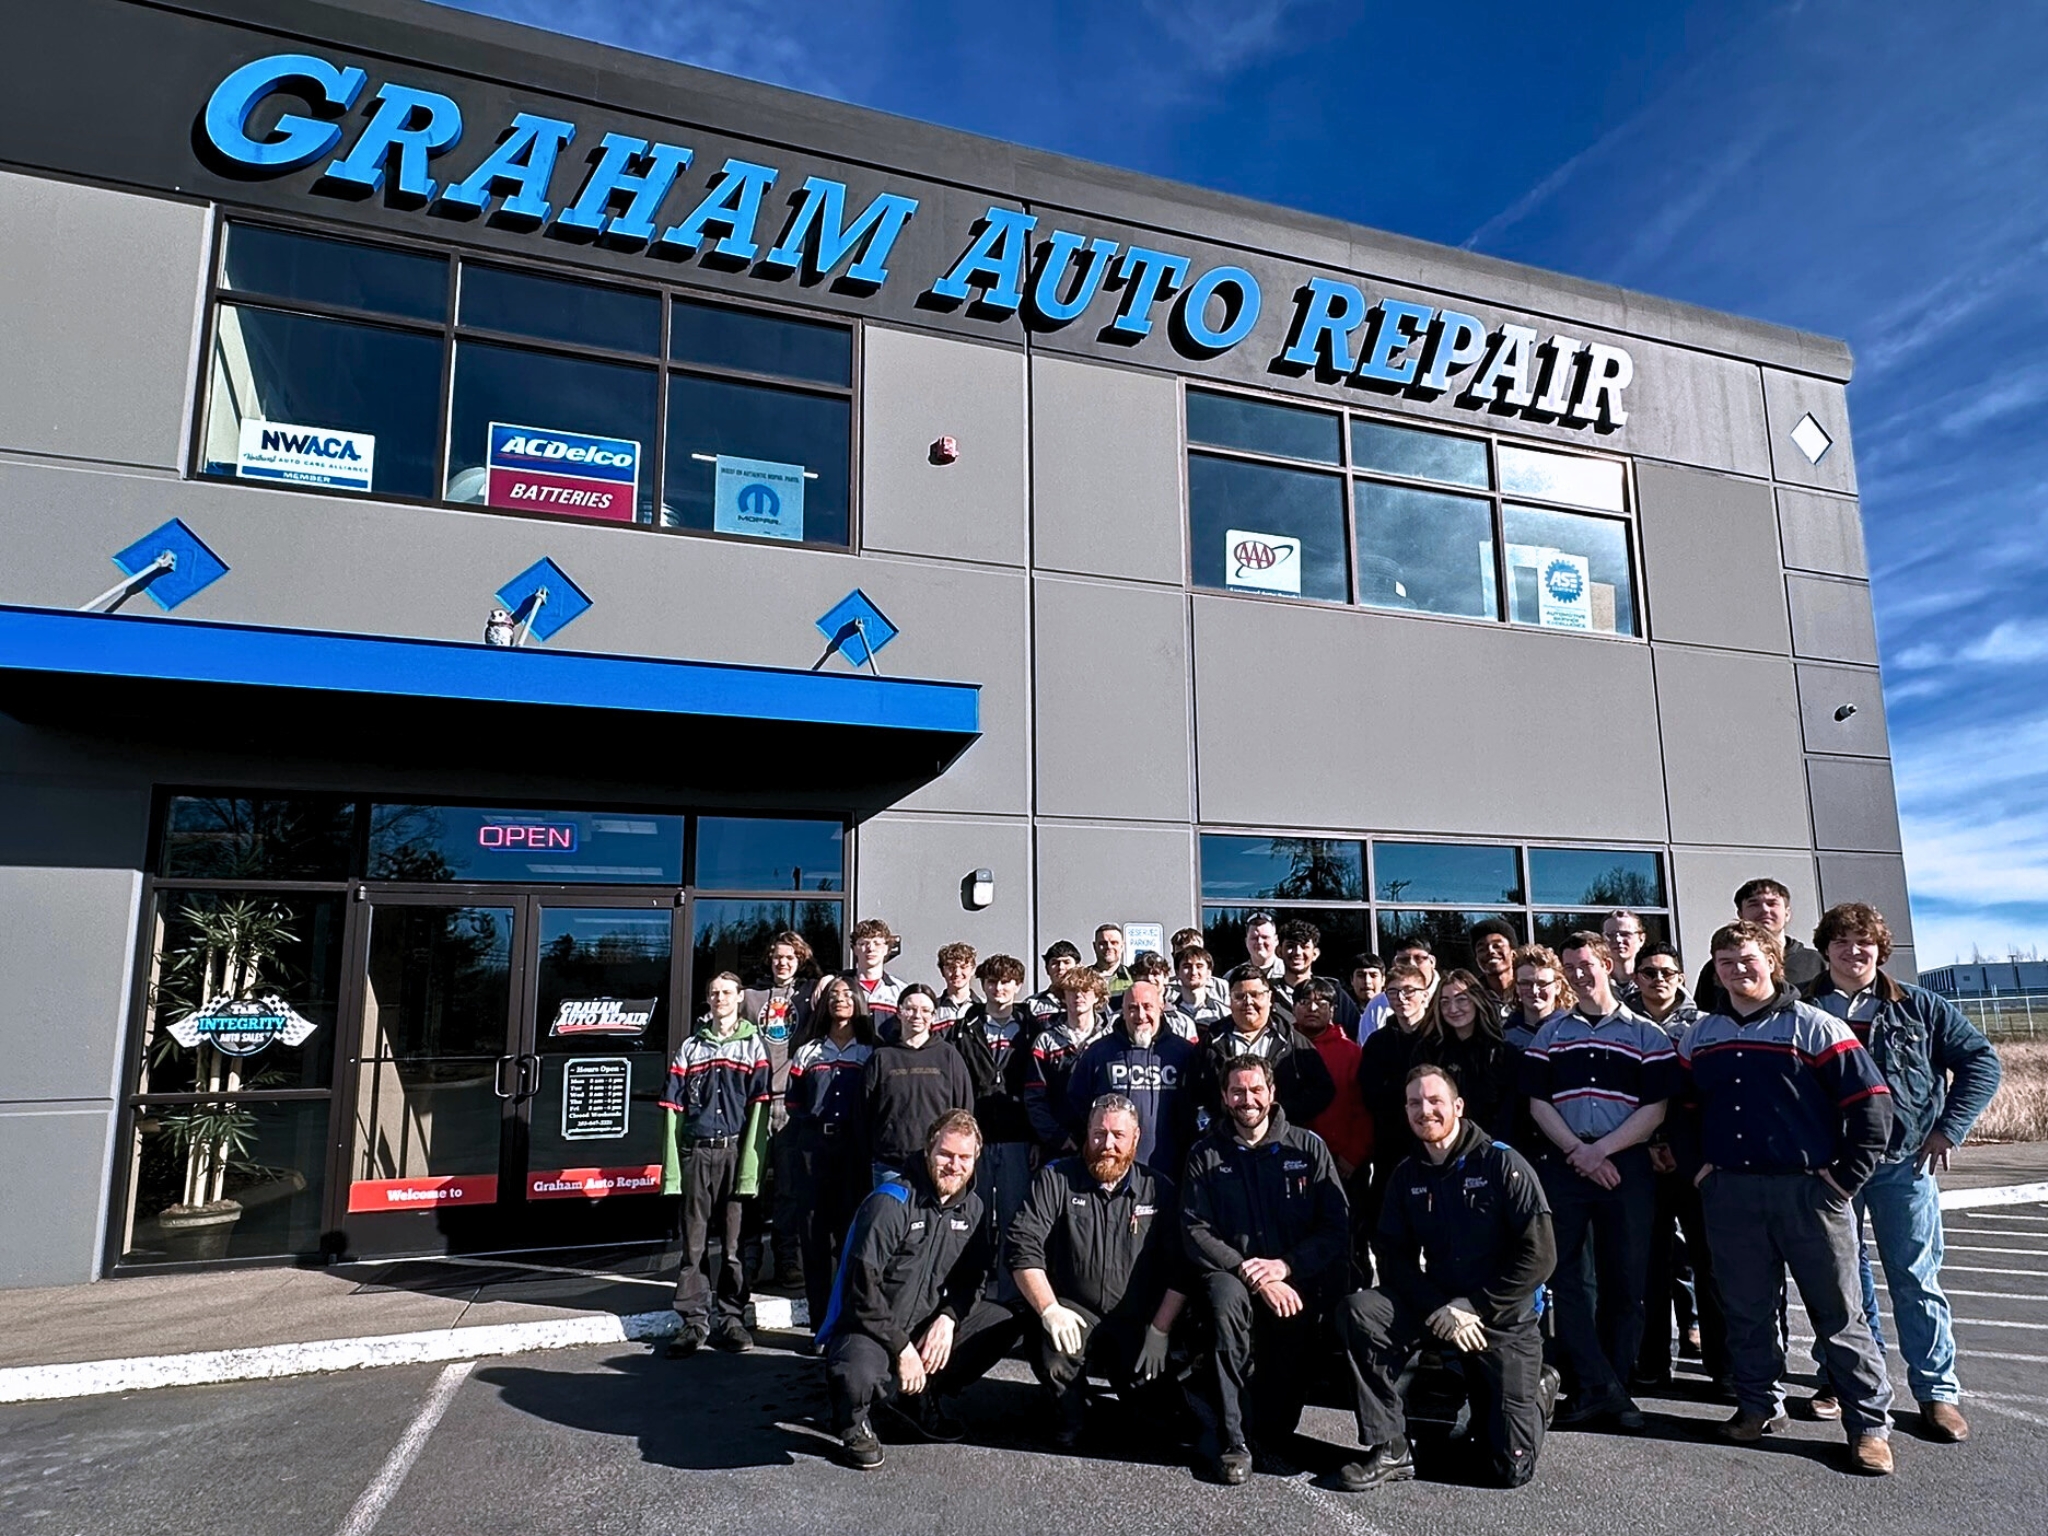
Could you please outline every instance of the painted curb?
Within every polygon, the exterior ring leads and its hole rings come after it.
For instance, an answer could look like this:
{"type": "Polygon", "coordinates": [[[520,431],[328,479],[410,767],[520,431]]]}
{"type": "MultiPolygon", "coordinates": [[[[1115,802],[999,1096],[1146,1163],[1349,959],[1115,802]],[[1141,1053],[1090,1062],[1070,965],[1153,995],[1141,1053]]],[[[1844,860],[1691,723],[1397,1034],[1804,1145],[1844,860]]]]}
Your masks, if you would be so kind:
{"type": "Polygon", "coordinates": [[[1943,1210],[1967,1210],[2048,1201],[2048,1181],[2027,1184],[1971,1189],[1942,1191],[1939,1204],[1943,1210]]]}

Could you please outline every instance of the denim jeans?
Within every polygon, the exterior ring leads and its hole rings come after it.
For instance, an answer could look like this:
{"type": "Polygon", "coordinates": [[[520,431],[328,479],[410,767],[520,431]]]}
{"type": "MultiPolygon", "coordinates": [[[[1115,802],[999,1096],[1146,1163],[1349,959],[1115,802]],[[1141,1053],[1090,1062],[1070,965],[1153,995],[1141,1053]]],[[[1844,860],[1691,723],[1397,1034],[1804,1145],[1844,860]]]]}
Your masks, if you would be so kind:
{"type": "MultiPolygon", "coordinates": [[[[1930,1174],[1918,1171],[1915,1158],[1881,1165],[1858,1192],[1855,1207],[1873,1230],[1892,1302],[1900,1349],[1908,1370],[1908,1382],[1916,1402],[1956,1402],[1960,1395],[1950,1306],[1938,1278],[1945,1254],[1938,1181],[1930,1174]]],[[[1865,1258],[1866,1288],[1873,1288],[1865,1258]]]]}

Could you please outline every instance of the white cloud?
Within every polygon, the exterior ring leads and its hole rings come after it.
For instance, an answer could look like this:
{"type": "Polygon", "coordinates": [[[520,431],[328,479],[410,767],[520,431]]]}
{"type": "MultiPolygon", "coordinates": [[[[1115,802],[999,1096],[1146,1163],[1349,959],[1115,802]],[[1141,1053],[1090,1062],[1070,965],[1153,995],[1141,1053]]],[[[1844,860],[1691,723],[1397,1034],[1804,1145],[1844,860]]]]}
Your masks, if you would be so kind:
{"type": "Polygon", "coordinates": [[[1289,12],[1299,8],[1296,0],[1248,0],[1248,4],[1227,0],[1143,0],[1143,9],[1149,18],[1191,57],[1216,74],[1230,73],[1284,45],[1289,12]]]}
{"type": "Polygon", "coordinates": [[[438,0],[442,3],[506,20],[809,93],[845,99],[842,83],[793,24],[800,18],[785,7],[758,0],[725,0],[719,5],[669,3],[665,0],[438,0]]]}
{"type": "Polygon", "coordinates": [[[2048,619],[2014,619],[1999,622],[1992,630],[1961,646],[1937,641],[1925,642],[1904,648],[1892,659],[1892,666],[1901,671],[1921,671],[1967,664],[1996,667],[2035,664],[2048,660],[2048,619]]]}
{"type": "Polygon", "coordinates": [[[2033,926],[1990,909],[1948,909],[1923,914],[1917,908],[1913,916],[1914,957],[1919,970],[1971,960],[1973,953],[1981,953],[1988,958],[2004,956],[2016,950],[2040,949],[2048,945],[2048,925],[2033,926]]]}

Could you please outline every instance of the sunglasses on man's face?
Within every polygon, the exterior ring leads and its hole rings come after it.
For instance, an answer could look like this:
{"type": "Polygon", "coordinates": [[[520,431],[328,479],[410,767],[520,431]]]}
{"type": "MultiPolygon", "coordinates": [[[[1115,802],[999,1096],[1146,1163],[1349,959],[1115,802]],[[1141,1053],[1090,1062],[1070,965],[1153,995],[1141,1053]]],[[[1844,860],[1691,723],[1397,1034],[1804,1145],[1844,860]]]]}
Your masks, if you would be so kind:
{"type": "Polygon", "coordinates": [[[1643,968],[1636,973],[1641,979],[1659,982],[1673,982],[1682,979],[1682,972],[1676,969],[1656,968],[1643,968]]]}

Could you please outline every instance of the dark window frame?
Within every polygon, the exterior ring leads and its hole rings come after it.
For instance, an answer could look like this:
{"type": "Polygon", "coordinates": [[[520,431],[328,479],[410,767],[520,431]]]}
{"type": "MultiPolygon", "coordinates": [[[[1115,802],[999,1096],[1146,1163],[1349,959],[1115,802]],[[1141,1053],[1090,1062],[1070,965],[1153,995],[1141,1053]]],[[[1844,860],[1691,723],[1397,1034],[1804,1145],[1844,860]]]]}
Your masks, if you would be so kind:
{"type": "MultiPolygon", "coordinates": [[[[1183,375],[1180,379],[1182,461],[1200,455],[1232,459],[1292,471],[1342,477],[1344,484],[1345,559],[1348,595],[1341,606],[1397,616],[1596,637],[1603,640],[1648,644],[1647,606],[1634,457],[1588,450],[1584,447],[1490,430],[1484,425],[1419,420],[1342,401],[1311,400],[1183,375]],[[1389,607],[1360,601],[1357,487],[1366,482],[1486,501],[1489,505],[1493,549],[1495,618],[1389,607]],[[1505,508],[1510,503],[1539,510],[1571,513],[1621,524],[1627,542],[1633,630],[1554,630],[1510,618],[1505,508]],[[1320,411],[1337,417],[1341,460],[1334,465],[1283,455],[1195,442],[1188,432],[1187,397],[1190,392],[1233,396],[1260,403],[1320,411]],[[1358,464],[1354,458],[1353,419],[1484,443],[1489,485],[1480,487],[1403,475],[1358,464]],[[1504,491],[1501,484],[1500,447],[1504,446],[1621,465],[1624,508],[1619,512],[1504,491]]],[[[1191,536],[1187,542],[1185,578],[1189,590],[1249,600],[1339,606],[1331,600],[1198,584],[1194,575],[1195,553],[1191,536]]],[[[1183,507],[1183,520],[1191,529],[1192,503],[1183,507]]]]}
{"type": "MultiPolygon", "coordinates": [[[[1352,901],[1332,898],[1212,898],[1202,886],[1199,858],[1201,836],[1273,837],[1275,832],[1232,825],[1199,825],[1197,849],[1198,926],[1206,926],[1207,913],[1220,910],[1323,909],[1362,913],[1376,946],[1382,916],[1396,912],[1465,912],[1483,909],[1499,912],[1518,925],[1525,942],[1532,942],[1537,916],[1549,913],[1592,910],[1586,903],[1533,900],[1531,852],[1550,849],[1654,856],[1659,860],[1664,902],[1627,908],[1642,917],[1659,919],[1669,934],[1676,934],[1678,913],[1674,898],[1672,851],[1670,844],[1629,844],[1604,840],[1536,839],[1512,837],[1438,836],[1396,831],[1312,831],[1297,834],[1325,841],[1363,844],[1366,899],[1352,901]],[[1417,844],[1514,849],[1522,900],[1510,903],[1377,900],[1379,874],[1378,849],[1381,844],[1417,844]]],[[[1349,957],[1324,950],[1318,973],[1335,975],[1348,964],[1349,957]]]]}
{"type": "MultiPolygon", "coordinates": [[[[841,889],[830,891],[700,889],[694,882],[698,817],[790,819],[781,807],[627,807],[683,817],[682,881],[676,885],[553,884],[543,881],[396,882],[367,880],[372,804],[404,797],[390,793],[308,786],[275,787],[178,782],[155,785],[131,952],[109,1189],[101,1247],[103,1272],[109,1275],[270,1266],[290,1261],[288,1256],[270,1255],[196,1262],[123,1262],[129,1231],[137,1120],[154,1109],[223,1102],[280,1103],[325,1100],[330,1106],[325,1148],[329,1200],[351,1139],[347,1117],[355,1101],[354,1065],[340,1054],[362,1009],[363,914],[370,910],[369,891],[444,896],[452,902],[535,898],[573,905],[597,905],[607,892],[643,896],[650,893],[674,897],[673,994],[667,1048],[672,1051],[693,1025],[697,1011],[694,960],[695,909],[700,900],[836,905],[842,936],[851,932],[859,825],[845,817],[841,889]],[[203,1092],[143,1091],[140,1085],[151,1015],[150,992],[158,954],[157,916],[163,898],[180,892],[232,891],[277,895],[338,895],[343,901],[342,966],[333,1044],[337,1053],[327,1086],[203,1092]],[[161,869],[171,803],[182,796],[288,798],[295,795],[339,794],[354,802],[356,812],[346,876],[338,879],[241,879],[163,875],[161,869]]],[[[532,801],[486,795],[462,802],[466,806],[533,810],[532,801]]],[[[620,812],[618,803],[575,801],[546,807],[565,811],[620,812]]],[[[846,963],[844,955],[814,957],[821,973],[835,973],[846,963]]],[[[795,819],[829,822],[829,814],[810,814],[795,819]]]]}
{"type": "Polygon", "coordinates": [[[645,473],[652,486],[655,523],[603,523],[599,526],[773,548],[857,555],[862,548],[861,497],[863,326],[859,319],[793,306],[777,305],[673,283],[650,282],[497,252],[381,234],[372,237],[309,219],[217,206],[212,226],[203,328],[186,462],[187,479],[324,496],[589,526],[593,520],[540,510],[489,507],[447,499],[456,345],[463,341],[488,343],[598,362],[634,365],[655,373],[657,393],[656,428],[645,473]],[[212,400],[213,357],[223,305],[321,318],[440,338],[442,347],[435,470],[436,495],[423,497],[302,485],[275,487],[205,473],[205,442],[212,400]],[[847,542],[794,541],[663,525],[658,521],[663,501],[671,376],[680,374],[847,401],[847,542]],[[224,281],[230,228],[236,224],[443,259],[448,264],[445,317],[438,323],[323,301],[278,298],[227,287],[224,281]],[[519,273],[653,295],[661,306],[658,352],[643,354],[532,337],[459,323],[460,282],[465,261],[519,273]],[[845,330],[849,340],[849,378],[845,386],[671,358],[674,300],[680,300],[845,330]]]}

